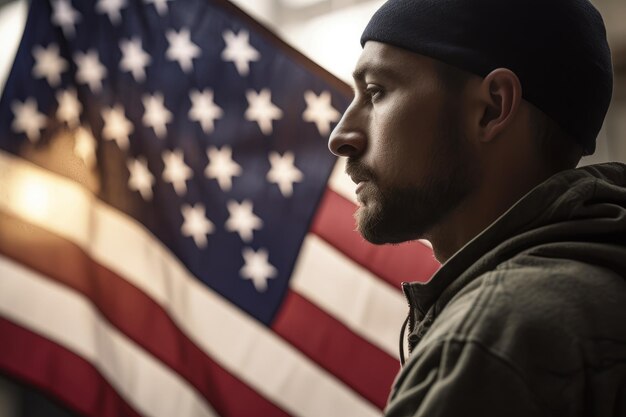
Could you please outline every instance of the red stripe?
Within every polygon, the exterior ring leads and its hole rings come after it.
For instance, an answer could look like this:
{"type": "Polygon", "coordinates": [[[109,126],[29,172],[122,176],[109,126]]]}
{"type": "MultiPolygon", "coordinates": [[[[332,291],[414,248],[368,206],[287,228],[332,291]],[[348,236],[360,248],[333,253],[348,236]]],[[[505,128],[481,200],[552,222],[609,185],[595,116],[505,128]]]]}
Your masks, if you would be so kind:
{"type": "Polygon", "coordinates": [[[85,295],[100,311],[103,316],[130,338],[184,378],[202,394],[222,417],[255,415],[266,416],[289,416],[285,412],[226,371],[204,353],[186,337],[159,305],[142,292],[119,276],[90,259],[81,249],[57,236],[0,212],[0,252],[55,280],[85,295]]]}
{"type": "Polygon", "coordinates": [[[355,229],[355,221],[353,217],[356,208],[354,204],[330,189],[327,189],[323,197],[311,227],[311,231],[326,241],[351,259],[398,289],[402,281],[427,281],[440,266],[433,256],[432,249],[417,241],[396,245],[377,246],[365,241],[355,229]]]}
{"type": "Polygon", "coordinates": [[[399,368],[398,361],[361,338],[335,319],[298,294],[289,292],[272,326],[273,330],[299,349],[365,398],[381,409],[384,407],[392,382],[399,368]]]}
{"type": "Polygon", "coordinates": [[[34,386],[63,403],[69,409],[82,415],[102,417],[141,417],[116,392],[89,362],[58,345],[38,335],[16,325],[0,317],[0,333],[2,341],[0,345],[0,369],[24,382],[34,386]]]}

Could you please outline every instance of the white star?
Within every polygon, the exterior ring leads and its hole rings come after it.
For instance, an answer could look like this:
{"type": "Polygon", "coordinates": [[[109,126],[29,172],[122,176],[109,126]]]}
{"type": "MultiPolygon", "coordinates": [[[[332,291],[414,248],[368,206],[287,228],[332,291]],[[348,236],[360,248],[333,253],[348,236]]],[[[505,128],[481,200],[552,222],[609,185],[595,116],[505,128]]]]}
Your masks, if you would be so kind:
{"type": "Polygon", "coordinates": [[[253,206],[251,200],[245,200],[240,204],[233,200],[230,200],[227,204],[227,208],[230,216],[225,225],[226,230],[233,232],[237,232],[242,240],[245,242],[251,242],[253,235],[253,230],[258,230],[262,228],[263,224],[262,220],[253,213],[253,206]]]}
{"type": "Polygon", "coordinates": [[[74,132],[75,142],[73,151],[76,156],[83,160],[86,167],[93,168],[96,163],[96,149],[97,143],[90,129],[81,126],[74,132]]]}
{"type": "Polygon", "coordinates": [[[33,55],[35,59],[35,64],[32,71],[34,78],[45,78],[51,87],[55,87],[59,85],[61,81],[61,73],[67,70],[69,66],[68,62],[59,55],[59,48],[57,44],[51,43],[46,49],[37,44],[33,49],[33,55]]]}
{"type": "Polygon", "coordinates": [[[268,286],[267,280],[271,278],[275,278],[278,272],[275,267],[268,262],[268,253],[266,249],[259,249],[256,253],[253,249],[245,247],[242,253],[245,263],[245,264],[240,271],[241,278],[252,280],[255,287],[258,292],[264,292],[268,286]]]}
{"type": "Polygon", "coordinates": [[[107,74],[107,70],[99,61],[98,53],[95,49],[91,49],[87,53],[77,52],[74,55],[74,60],[77,66],[76,78],[77,82],[88,85],[92,93],[98,93],[102,88],[102,81],[107,74]]]}
{"type": "Polygon", "coordinates": [[[82,110],[82,105],[78,99],[76,90],[73,88],[57,91],[56,95],[57,103],[58,101],[57,118],[61,121],[67,123],[68,126],[72,128],[78,126],[80,119],[80,114],[82,110]]]}
{"type": "Polygon", "coordinates": [[[205,176],[210,179],[217,179],[219,185],[222,191],[229,191],[232,186],[232,176],[240,176],[242,172],[242,167],[232,159],[232,148],[226,145],[220,149],[213,146],[207,149],[207,154],[209,162],[205,170],[205,176]]]}
{"type": "Polygon", "coordinates": [[[195,243],[199,248],[203,248],[207,246],[207,235],[214,231],[214,225],[206,216],[205,208],[203,204],[197,203],[193,207],[186,204],[181,207],[181,211],[184,218],[184,223],[181,228],[181,232],[185,236],[193,238],[195,243]]]}
{"type": "Polygon", "coordinates": [[[138,82],[144,81],[146,76],[145,71],[145,67],[149,65],[151,61],[150,55],[143,50],[141,44],[141,38],[134,38],[131,40],[121,40],[119,46],[122,52],[122,58],[120,62],[120,69],[123,71],[131,72],[134,79],[138,82]]]}
{"type": "Polygon", "coordinates": [[[120,10],[126,6],[126,0],[99,0],[95,7],[96,11],[101,14],[107,14],[112,24],[116,25],[120,23],[121,19],[121,15],[120,10]]]}
{"type": "Polygon", "coordinates": [[[36,100],[30,96],[23,103],[19,101],[15,101],[11,104],[11,108],[14,114],[14,119],[11,127],[14,132],[19,133],[25,133],[28,138],[31,142],[35,142],[39,140],[41,132],[40,132],[46,125],[46,118],[43,114],[39,112],[36,100]]]}
{"type": "Polygon", "coordinates": [[[53,11],[51,19],[54,24],[61,27],[65,36],[69,38],[73,37],[75,33],[75,24],[81,20],[81,14],[72,7],[70,0],[53,0],[52,5],[53,11]]]}
{"type": "Polygon", "coordinates": [[[169,43],[169,46],[166,52],[166,56],[169,60],[178,62],[182,70],[187,73],[193,69],[193,65],[192,60],[201,55],[201,49],[190,40],[190,31],[187,29],[181,29],[178,33],[174,30],[170,30],[165,34],[169,43]]]}
{"type": "Polygon", "coordinates": [[[130,135],[134,130],[133,124],[125,116],[124,108],[119,104],[111,108],[106,108],[102,110],[102,117],[104,121],[104,125],[102,133],[104,139],[111,140],[115,140],[121,150],[125,150],[128,148],[130,135]]]}
{"type": "Polygon", "coordinates": [[[127,163],[127,167],[130,173],[128,184],[130,190],[139,191],[142,197],[146,201],[152,200],[153,192],[152,188],[155,182],[155,178],[151,173],[148,168],[146,159],[143,156],[136,159],[130,159],[127,163]]]}
{"type": "Polygon", "coordinates": [[[172,113],[164,106],[164,96],[160,93],[156,93],[153,95],[144,95],[142,100],[145,110],[142,120],[145,126],[150,127],[154,130],[156,135],[161,139],[163,139],[167,133],[166,124],[171,122],[173,118],[172,113]]]}
{"type": "Polygon", "coordinates": [[[197,90],[191,91],[189,96],[192,103],[192,107],[189,112],[189,118],[193,121],[199,122],[205,134],[209,134],[213,132],[215,119],[220,119],[223,115],[223,110],[214,103],[213,91],[210,89],[206,89],[201,92],[197,90]]]}
{"type": "Polygon", "coordinates": [[[290,197],[293,193],[293,182],[301,182],[303,178],[303,173],[294,166],[294,156],[292,152],[286,152],[282,157],[279,153],[272,151],[269,155],[269,160],[271,164],[271,169],[267,175],[267,180],[278,185],[281,192],[284,197],[290,197]]]}
{"type": "Polygon", "coordinates": [[[184,195],[187,191],[186,181],[193,177],[193,170],[184,163],[184,156],[182,150],[176,150],[174,151],[164,151],[162,156],[165,166],[163,174],[163,178],[165,181],[173,184],[176,193],[180,196],[184,195]]]}
{"type": "Polygon", "coordinates": [[[305,100],[307,104],[307,108],[303,114],[303,120],[307,122],[314,122],[319,132],[323,136],[330,134],[330,126],[332,122],[337,122],[341,115],[331,104],[331,96],[329,91],[324,91],[318,96],[313,92],[308,90],[304,93],[305,100]]]}
{"type": "Polygon", "coordinates": [[[269,89],[265,88],[259,94],[253,90],[247,90],[246,95],[249,106],[245,113],[245,117],[247,120],[257,122],[263,134],[268,135],[273,132],[272,121],[275,120],[281,119],[283,114],[282,110],[276,106],[271,101],[271,93],[269,89]]]}
{"type": "Polygon", "coordinates": [[[144,3],[147,4],[153,3],[154,4],[159,15],[162,16],[168,12],[168,10],[167,1],[172,1],[174,0],[144,0],[144,3]]]}
{"type": "Polygon", "coordinates": [[[226,47],[223,51],[221,56],[224,61],[230,61],[234,63],[240,76],[244,76],[248,75],[250,61],[258,61],[261,56],[259,52],[249,44],[249,33],[242,29],[236,36],[231,30],[226,30],[223,34],[223,38],[226,43],[226,47]]]}

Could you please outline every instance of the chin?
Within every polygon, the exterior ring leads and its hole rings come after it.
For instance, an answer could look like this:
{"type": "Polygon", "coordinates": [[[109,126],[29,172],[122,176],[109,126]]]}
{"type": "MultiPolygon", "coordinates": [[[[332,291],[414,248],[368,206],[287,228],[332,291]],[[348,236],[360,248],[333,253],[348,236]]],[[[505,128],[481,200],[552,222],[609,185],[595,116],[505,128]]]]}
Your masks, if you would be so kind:
{"type": "Polygon", "coordinates": [[[358,230],[362,237],[370,243],[377,245],[392,244],[398,244],[416,240],[423,238],[420,234],[391,234],[386,232],[382,233],[374,229],[361,229],[359,226],[358,230]]]}
{"type": "Polygon", "coordinates": [[[414,225],[408,225],[401,221],[403,217],[398,217],[390,218],[383,216],[381,212],[375,210],[371,207],[360,206],[355,215],[357,226],[357,230],[365,240],[375,245],[392,244],[397,244],[422,238],[422,233],[417,233],[414,225]]]}

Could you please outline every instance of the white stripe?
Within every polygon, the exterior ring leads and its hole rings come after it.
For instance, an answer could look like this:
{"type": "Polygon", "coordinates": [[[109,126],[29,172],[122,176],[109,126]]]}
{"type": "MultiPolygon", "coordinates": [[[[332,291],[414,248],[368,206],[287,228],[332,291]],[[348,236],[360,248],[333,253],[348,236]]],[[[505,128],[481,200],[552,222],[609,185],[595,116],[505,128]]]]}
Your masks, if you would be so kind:
{"type": "Polygon", "coordinates": [[[0,314],[19,325],[39,334],[70,350],[93,364],[126,401],[142,415],[158,417],[185,416],[217,416],[201,396],[187,382],[144,351],[99,316],[89,300],[69,289],[43,277],[0,255],[0,314]]]}
{"type": "Polygon", "coordinates": [[[357,415],[362,416],[375,416],[380,414],[379,410],[266,328],[199,282],[184,267],[167,249],[138,223],[92,198],[88,192],[73,182],[43,170],[18,158],[0,152],[0,209],[55,233],[79,245],[96,260],[151,296],[166,309],[182,330],[200,347],[222,366],[289,413],[304,417],[357,415]],[[23,197],[31,187],[40,198],[39,209],[28,209],[29,196],[23,197]]]}
{"type": "Polygon", "coordinates": [[[400,292],[395,290],[349,259],[338,252],[331,246],[317,236],[310,234],[305,239],[292,279],[292,288],[334,316],[362,337],[394,357],[398,356],[398,336],[401,325],[407,313],[407,304],[400,292]]]}

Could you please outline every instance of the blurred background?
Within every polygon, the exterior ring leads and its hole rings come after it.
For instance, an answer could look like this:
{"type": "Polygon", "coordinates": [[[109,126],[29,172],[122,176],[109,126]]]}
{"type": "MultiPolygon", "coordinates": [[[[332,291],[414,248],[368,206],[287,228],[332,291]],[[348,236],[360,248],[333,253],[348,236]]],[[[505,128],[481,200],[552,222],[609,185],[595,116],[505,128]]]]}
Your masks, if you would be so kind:
{"type": "MultiPolygon", "coordinates": [[[[351,83],[350,75],[361,50],[359,40],[361,32],[372,14],[385,1],[357,0],[232,0],[235,4],[279,35],[286,42],[347,83],[351,83]]],[[[606,120],[597,142],[597,150],[595,154],[584,159],[583,164],[610,161],[626,161],[626,81],[626,0],[592,0],[604,17],[613,56],[615,79],[613,100],[606,120]]],[[[19,44],[24,26],[28,7],[27,0],[0,0],[0,91],[2,90],[19,44]]],[[[11,417],[21,415],[17,410],[25,403],[46,403],[47,399],[33,391],[25,390],[0,375],[0,417],[11,417]]],[[[61,408],[46,404],[48,416],[68,416],[61,408]]]]}

